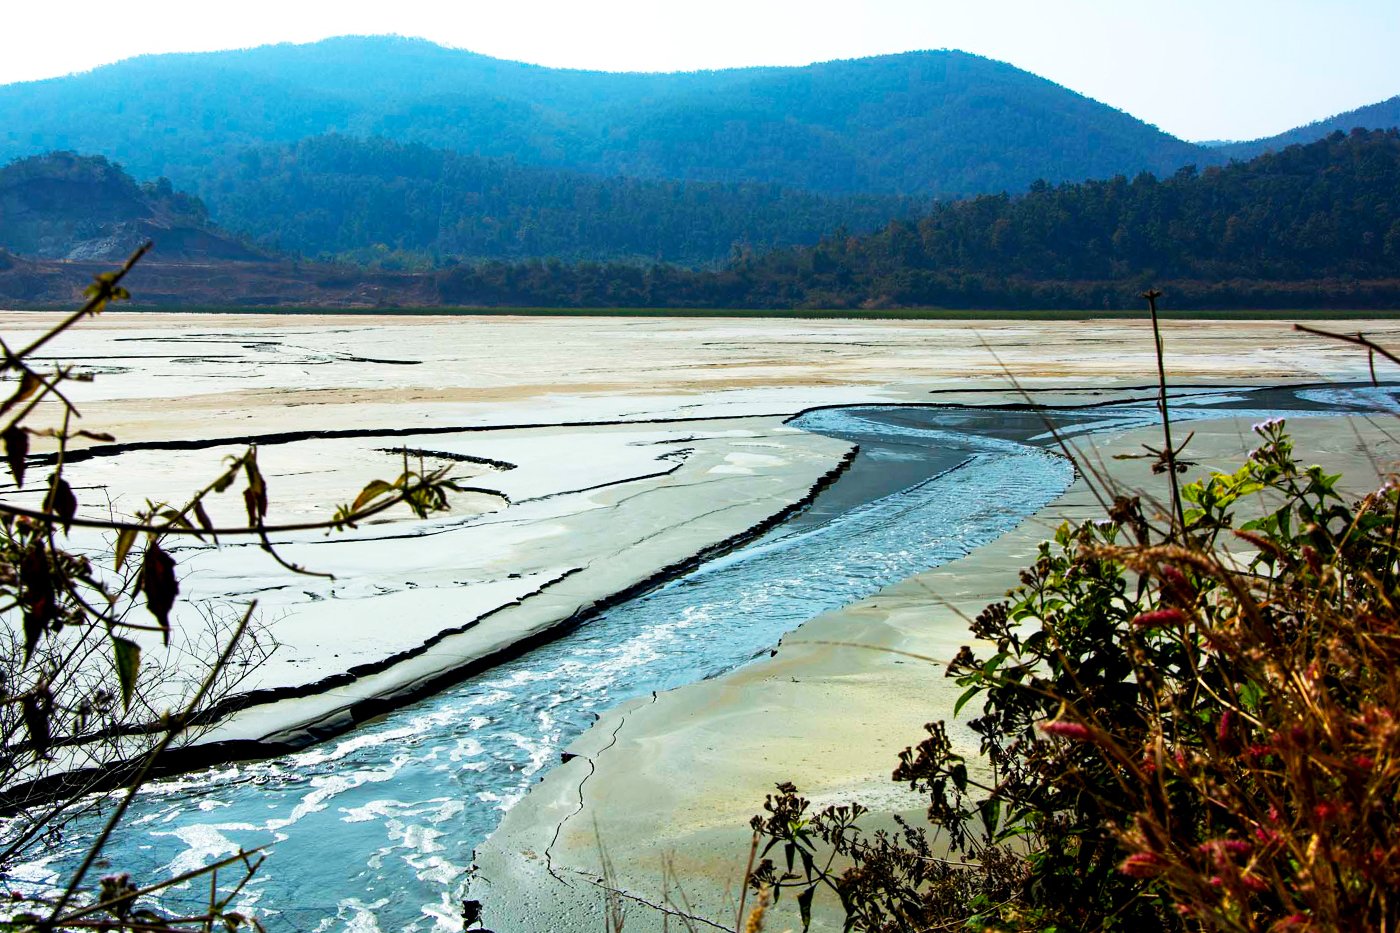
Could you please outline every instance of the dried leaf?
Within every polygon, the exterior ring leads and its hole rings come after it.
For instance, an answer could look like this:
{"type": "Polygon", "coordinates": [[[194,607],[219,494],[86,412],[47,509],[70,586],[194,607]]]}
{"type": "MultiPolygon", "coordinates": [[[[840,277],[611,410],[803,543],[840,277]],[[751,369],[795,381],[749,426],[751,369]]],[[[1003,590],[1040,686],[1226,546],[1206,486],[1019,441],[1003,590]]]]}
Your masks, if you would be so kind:
{"type": "Polygon", "coordinates": [[[69,484],[59,474],[55,473],[50,477],[50,492],[47,504],[47,510],[61,518],[65,532],[69,530],[78,505],[76,498],[69,484]]]}
{"type": "Polygon", "coordinates": [[[147,608],[160,624],[167,646],[169,639],[169,614],[179,590],[174,571],[175,561],[154,542],[146,548],[141,572],[140,589],[145,593],[147,608]]]}
{"type": "Polygon", "coordinates": [[[120,637],[113,637],[114,662],[121,690],[124,709],[129,709],[131,699],[140,667],[141,649],[136,642],[120,637]]]}
{"type": "Polygon", "coordinates": [[[51,623],[59,617],[55,589],[50,574],[50,568],[47,553],[41,541],[36,541],[23,557],[20,568],[21,602],[24,617],[25,645],[24,658],[27,662],[42,635],[51,623]]]}
{"type": "Polygon", "coordinates": [[[30,398],[43,384],[38,377],[27,369],[22,372],[20,384],[16,391],[0,405],[0,416],[16,405],[30,398]]]}
{"type": "Polygon", "coordinates": [[[201,500],[196,499],[193,504],[193,510],[200,525],[217,541],[217,536],[213,535],[214,530],[214,526],[211,520],[203,506],[201,500]]]}
{"type": "Polygon", "coordinates": [[[33,745],[35,758],[42,758],[46,756],[51,743],[50,720],[51,704],[46,683],[41,682],[32,691],[21,698],[22,714],[26,729],[33,745]]]}
{"type": "Polygon", "coordinates": [[[244,468],[248,483],[243,493],[249,524],[253,526],[261,525],[266,515],[268,507],[267,488],[254,457],[250,455],[244,459],[244,468]]]}
{"type": "Polygon", "coordinates": [[[17,486],[22,487],[29,444],[29,437],[27,432],[17,425],[12,425],[4,431],[2,436],[5,447],[5,453],[8,464],[17,486]]]}

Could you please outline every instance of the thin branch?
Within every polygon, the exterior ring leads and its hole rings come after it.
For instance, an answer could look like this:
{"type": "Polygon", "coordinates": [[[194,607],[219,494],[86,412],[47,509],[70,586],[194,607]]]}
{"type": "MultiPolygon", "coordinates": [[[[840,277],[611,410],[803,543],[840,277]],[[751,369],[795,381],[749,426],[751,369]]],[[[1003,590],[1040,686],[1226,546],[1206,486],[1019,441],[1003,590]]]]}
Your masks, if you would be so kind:
{"type": "MultiPolygon", "coordinates": [[[[1372,341],[1360,332],[1354,335],[1330,332],[1300,324],[1294,323],[1295,330],[1326,338],[1353,344],[1365,348],[1373,355],[1379,355],[1400,367],[1400,357],[1372,341]]],[[[1374,384],[1375,380],[1375,370],[1373,362],[1370,370],[1374,384]]]]}
{"type": "Polygon", "coordinates": [[[248,607],[224,650],[179,718],[173,721],[156,747],[149,753],[126,793],[89,849],[82,863],[72,876],[65,891],[53,909],[45,926],[53,930],[59,916],[69,903],[89,871],[100,855],[108,839],[126,812],[157,761],[182,730],[185,723],[195,712],[215,682],[219,673],[226,666],[249,622],[256,605],[256,600],[248,607]]]}
{"type": "MultiPolygon", "coordinates": [[[[208,529],[175,527],[117,520],[87,519],[75,516],[68,524],[73,527],[166,535],[182,535],[200,538],[207,536],[250,536],[301,531],[338,530],[379,514],[407,500],[411,494],[425,486],[419,485],[403,492],[389,500],[376,504],[339,521],[327,520],[257,527],[247,526],[208,529]]],[[[40,510],[35,510],[0,502],[0,515],[6,514],[52,524],[66,523],[62,517],[40,510]]],[[[504,493],[486,488],[461,486],[455,491],[480,493],[493,496],[509,503],[509,498],[504,493]]]]}

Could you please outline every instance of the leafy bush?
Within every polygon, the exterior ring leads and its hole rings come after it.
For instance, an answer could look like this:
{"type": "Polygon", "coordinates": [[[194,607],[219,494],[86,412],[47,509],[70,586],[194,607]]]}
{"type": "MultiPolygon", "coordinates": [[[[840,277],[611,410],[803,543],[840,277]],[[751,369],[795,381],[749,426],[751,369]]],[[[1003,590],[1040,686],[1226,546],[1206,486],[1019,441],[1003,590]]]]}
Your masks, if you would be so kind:
{"type": "Polygon", "coordinates": [[[963,648],[947,670],[966,689],[957,706],[981,699],[983,713],[969,724],[981,740],[982,760],[969,762],[952,748],[942,723],[929,725],[927,739],[903,753],[893,777],[928,796],[931,832],[907,826],[902,838],[862,832],[850,807],[813,813],[791,785],[781,785],[753,826],[788,857],[785,871],[763,861],[751,883],[796,892],[808,904],[819,886],[839,894],[852,929],[876,931],[937,929],[1290,931],[1396,929],[1400,924],[1400,597],[1396,587],[1399,485],[1391,483],[1353,503],[1337,492],[1338,476],[1298,464],[1281,420],[1255,425],[1261,444],[1235,473],[1215,474],[1180,488],[1180,520],[1150,521],[1139,498],[1118,495],[1106,520],[1061,526],[1006,600],[986,608],[971,629],[990,649],[963,648]],[[1257,504],[1262,517],[1239,521],[1244,506],[1257,504]]]}
{"type": "Polygon", "coordinates": [[[67,365],[41,372],[35,354],[69,329],[128,295],[119,282],[148,249],[149,243],[116,272],[99,275],[84,306],[22,349],[0,343],[0,370],[10,390],[0,396],[0,444],[18,490],[26,483],[32,437],[51,439],[56,447],[38,508],[0,500],[0,796],[7,818],[0,825],[0,883],[12,892],[0,928],[26,930],[238,929],[258,922],[229,908],[260,862],[255,853],[240,853],[203,868],[143,887],[123,873],[103,877],[93,891],[83,885],[135,793],[171,746],[198,738],[216,701],[228,695],[269,650],[250,634],[254,605],[209,619],[209,633],[189,639],[182,658],[153,663],[142,643],[186,634],[170,622],[179,591],[176,562],[162,545],[169,538],[192,537],[217,543],[221,537],[253,536],[272,559],[291,572],[307,572],[281,559],[269,536],[278,532],[344,529],[402,503],[420,517],[448,508],[447,491],[463,489],[441,471],[414,470],[405,451],[403,471],[394,481],[374,480],[329,519],[286,525],[269,524],[268,489],[254,448],[227,459],[211,481],[177,503],[150,502],[131,518],[81,516],[77,496],[64,475],[68,445],[78,438],[100,443],[113,441],[109,435],[77,428],[78,412],[65,394],[66,383],[83,377],[67,365]],[[93,792],[115,786],[126,788],[62,892],[21,893],[9,873],[14,864],[40,850],[76,813],[111,803],[93,792]],[[197,916],[164,916],[149,894],[210,875],[208,911],[197,916]],[[241,494],[248,524],[217,528],[207,512],[206,501],[231,490],[241,494]],[[73,528],[110,534],[113,548],[106,555],[68,539],[73,528]],[[215,882],[223,868],[232,868],[242,881],[221,889],[215,882]],[[30,423],[45,413],[57,413],[57,426],[37,428],[30,423]]]}

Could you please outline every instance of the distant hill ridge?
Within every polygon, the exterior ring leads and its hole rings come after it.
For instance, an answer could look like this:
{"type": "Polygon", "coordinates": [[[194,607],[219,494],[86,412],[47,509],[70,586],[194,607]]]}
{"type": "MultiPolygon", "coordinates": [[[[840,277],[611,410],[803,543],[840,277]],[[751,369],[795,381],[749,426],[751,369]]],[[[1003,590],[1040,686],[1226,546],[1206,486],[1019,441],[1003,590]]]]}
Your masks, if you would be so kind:
{"type": "Polygon", "coordinates": [[[1389,99],[1307,124],[1274,136],[1251,141],[1227,143],[1217,147],[1222,154],[1236,159],[1248,159],[1270,151],[1279,151],[1291,145],[1308,144],[1324,138],[1334,132],[1348,132],[1353,129],[1384,129],[1400,127],[1400,94],[1389,99]]]}
{"type": "Polygon", "coordinates": [[[1024,188],[1039,178],[1054,182],[1149,170],[1166,173],[1206,152],[1119,111],[1001,62],[954,51],[927,51],[785,68],[754,68],[674,74],[623,74],[553,69],[504,61],[411,39],[347,37],[306,45],[277,45],[241,51],[140,57],[69,77],[0,87],[0,159],[62,149],[104,154],[142,177],[166,176],[203,194],[204,174],[212,161],[252,146],[285,143],[330,132],[427,144],[464,153],[604,174],[703,181],[774,183],[819,192],[943,196],[1024,188]]]}
{"type": "Polygon", "coordinates": [[[378,138],[366,140],[328,134],[290,144],[256,147],[210,168],[204,187],[212,215],[224,226],[248,234],[264,245],[308,256],[379,262],[408,260],[557,258],[565,261],[627,259],[703,265],[725,261],[736,248],[761,251],[778,246],[810,244],[841,226],[858,233],[870,232],[897,217],[910,217],[927,209],[928,200],[864,195],[820,195],[770,184],[698,182],[606,176],[491,159],[378,138]]]}
{"type": "Polygon", "coordinates": [[[283,44],[236,51],[142,56],[63,78],[0,86],[0,161],[59,149],[98,153],[121,162],[139,177],[165,176],[207,197],[210,165],[245,149],[332,133],[424,144],[471,155],[600,174],[675,180],[764,183],[817,192],[947,197],[1024,190],[1034,181],[1075,181],[1148,171],[1163,175],[1187,164],[1209,165],[1322,138],[1332,131],[1400,126],[1400,96],[1266,139],[1217,145],[1183,142],[1134,117],[1004,63],[957,51],[924,51],[790,67],[760,67],[681,73],[619,73],[558,69],[502,60],[417,39],[348,36],[305,45],[283,44]]]}

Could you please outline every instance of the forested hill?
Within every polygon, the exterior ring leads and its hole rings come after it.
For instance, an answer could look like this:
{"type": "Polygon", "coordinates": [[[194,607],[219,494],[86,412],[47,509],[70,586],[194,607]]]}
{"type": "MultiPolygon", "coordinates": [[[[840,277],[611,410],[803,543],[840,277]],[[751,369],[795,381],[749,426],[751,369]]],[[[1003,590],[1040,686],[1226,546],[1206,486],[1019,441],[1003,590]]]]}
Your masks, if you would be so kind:
{"type": "Polygon", "coordinates": [[[60,79],[0,86],[0,160],[58,149],[98,153],[121,162],[138,177],[165,176],[204,195],[210,166],[251,146],[290,142],[329,132],[421,143],[462,153],[604,174],[700,181],[755,182],[823,192],[946,195],[1023,189],[1038,178],[1055,182],[1150,170],[1164,172],[1207,157],[1209,151],[1169,136],[1135,118],[1006,64],[955,51],[918,52],[789,68],[756,68],[680,74],[620,74],[551,69],[502,61],[417,40],[378,37],[339,39],[230,52],[147,56],[60,79]]]}
{"type": "Polygon", "coordinates": [[[1181,171],[1160,181],[1151,175],[1057,186],[1039,185],[1021,197],[987,196],[939,206],[915,224],[896,222],[869,238],[828,239],[813,249],[775,252],[755,263],[753,274],[781,291],[783,282],[799,283],[805,293],[832,291],[845,299],[903,304],[938,304],[938,290],[957,275],[1040,281],[1105,281],[1234,280],[1296,281],[1343,277],[1373,279],[1400,279],[1400,131],[1335,133],[1322,141],[1222,167],[1181,171]]]}
{"type": "MultiPolygon", "coordinates": [[[[1138,293],[1150,285],[1165,289],[1172,308],[1400,308],[1400,131],[1353,131],[1228,166],[1064,185],[1036,185],[1022,196],[986,196],[936,205],[917,219],[896,221],[870,236],[830,235],[814,246],[741,254],[723,268],[695,270],[671,264],[529,261],[468,263],[418,273],[289,262],[222,262],[213,275],[208,264],[159,263],[138,269],[132,285],[146,300],[207,305],[418,305],[598,307],[1098,309],[1136,307],[1138,293]]],[[[70,173],[85,187],[89,212],[118,213],[137,203],[132,221],[206,233],[198,206],[160,183],[139,187],[103,160],[60,155],[13,165],[0,174],[0,231],[29,230],[30,255],[55,255],[44,238],[56,229],[82,232],[82,212],[47,216],[39,209],[70,173]]],[[[0,298],[36,304],[58,304],[72,297],[74,265],[12,258],[0,252],[0,298]]],[[[157,235],[159,252],[169,258],[168,237],[157,235]]],[[[70,190],[58,203],[74,204],[70,190]]]]}
{"type": "Polygon", "coordinates": [[[83,157],[66,152],[20,160],[0,168],[0,248],[17,254],[54,259],[122,259],[148,238],[160,241],[159,257],[166,260],[255,260],[261,256],[211,225],[204,205],[198,199],[174,190],[166,179],[142,185],[102,157],[83,157]]]}
{"type": "Polygon", "coordinates": [[[1384,129],[1400,127],[1400,94],[1387,100],[1340,114],[1299,127],[1275,136],[1251,141],[1231,143],[1216,147],[1218,155],[1238,159],[1248,159],[1269,151],[1278,151],[1291,145],[1312,143],[1334,132],[1348,132],[1354,128],[1373,129],[1384,129]]]}
{"type": "Polygon", "coordinates": [[[1149,175],[1059,186],[1039,185],[1021,197],[987,196],[939,206],[917,222],[897,222],[869,237],[832,237],[811,248],[781,250],[735,263],[719,274],[703,275],[621,269],[488,266],[444,272],[442,296],[449,303],[696,305],[754,307],[1133,307],[1138,292],[1151,284],[1173,289],[1177,307],[1375,307],[1400,301],[1400,131],[1335,133],[1325,140],[1221,168],[1182,171],[1161,180],[1149,175]]]}
{"type": "Polygon", "coordinates": [[[884,196],[823,196],[762,184],[729,184],[604,177],[488,159],[381,139],[359,140],[343,136],[322,136],[283,146],[253,148],[210,167],[203,188],[212,213],[223,226],[245,233],[267,246],[304,255],[401,265],[457,259],[552,257],[564,260],[632,259],[709,265],[727,260],[736,245],[759,252],[778,246],[813,243],[839,227],[866,234],[899,217],[910,217],[927,209],[928,201],[884,196]]]}

